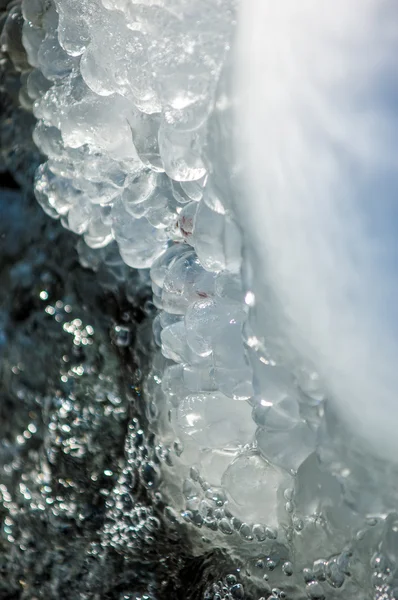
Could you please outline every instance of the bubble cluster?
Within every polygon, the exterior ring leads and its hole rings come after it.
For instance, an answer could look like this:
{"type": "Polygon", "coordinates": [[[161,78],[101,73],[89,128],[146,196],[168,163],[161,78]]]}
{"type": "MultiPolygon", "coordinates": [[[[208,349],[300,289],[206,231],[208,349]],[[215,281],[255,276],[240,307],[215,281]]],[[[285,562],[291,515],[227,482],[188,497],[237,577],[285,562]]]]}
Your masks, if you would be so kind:
{"type": "Polygon", "coordinates": [[[228,574],[225,578],[214,583],[210,587],[205,593],[202,600],[243,600],[246,598],[244,588],[237,578],[234,574],[228,574]]]}
{"type": "Polygon", "coordinates": [[[93,275],[83,273],[74,251],[74,240],[52,222],[44,221],[29,196],[21,197],[19,193],[2,192],[0,232],[1,246],[0,273],[1,354],[0,383],[1,388],[0,501],[2,518],[1,539],[1,560],[3,577],[0,595],[4,598],[64,597],[75,598],[100,584],[99,563],[101,552],[94,535],[102,520],[102,499],[112,488],[123,444],[127,409],[127,399],[115,376],[118,360],[111,347],[107,333],[108,317],[95,310],[95,304],[104,296],[93,275]],[[78,298],[84,285],[91,292],[83,308],[78,298]]]}

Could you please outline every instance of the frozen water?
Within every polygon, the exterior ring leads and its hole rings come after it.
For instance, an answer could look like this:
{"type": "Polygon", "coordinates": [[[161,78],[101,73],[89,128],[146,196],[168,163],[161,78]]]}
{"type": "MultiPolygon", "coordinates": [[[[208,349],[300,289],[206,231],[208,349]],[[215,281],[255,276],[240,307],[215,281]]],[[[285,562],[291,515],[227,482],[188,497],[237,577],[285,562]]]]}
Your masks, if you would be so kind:
{"type": "MultiPolygon", "coordinates": [[[[272,246],[270,265],[264,259],[262,231],[273,241],[278,235],[273,212],[266,214],[263,207],[275,201],[271,189],[261,207],[248,213],[249,195],[232,134],[235,93],[230,84],[236,47],[235,27],[242,19],[234,0],[146,0],[141,2],[122,0],[24,0],[22,37],[30,67],[15,32],[22,27],[21,15],[14,8],[1,42],[25,78],[21,96],[37,118],[34,141],[48,160],[36,171],[36,197],[46,212],[85,240],[79,247],[81,263],[95,269],[101,286],[117,296],[123,283],[128,300],[137,306],[142,299],[137,291],[150,274],[156,318],[138,337],[143,355],[151,353],[151,335],[160,348],[145,382],[145,421],[157,446],[156,452],[141,448],[139,471],[144,489],[153,490],[159,485],[170,506],[170,519],[202,529],[200,545],[210,541],[238,556],[259,589],[258,598],[330,598],[366,596],[357,564],[366,564],[377,545],[391,563],[395,561],[394,512],[398,498],[394,485],[396,472],[389,462],[378,462],[368,448],[362,455],[355,436],[339,434],[340,421],[330,409],[330,392],[315,368],[316,358],[305,362],[287,345],[289,315],[275,309],[274,280],[267,277],[278,266],[280,242],[272,246]],[[368,542],[369,518],[376,515],[384,524],[368,542]],[[355,557],[350,568],[344,555],[348,547],[355,557]],[[252,568],[251,559],[264,565],[252,568]]],[[[103,534],[119,552],[130,520],[140,529],[153,526],[152,514],[114,505],[103,534]]],[[[275,146],[266,158],[260,150],[251,164],[265,160],[264,173],[272,166],[277,191],[288,189],[289,177],[281,176],[279,140],[292,140],[288,122],[275,128],[275,146]]],[[[318,291],[302,284],[303,261],[293,273],[295,308],[301,307],[300,298],[316,298],[318,291]]],[[[374,590],[392,599],[392,582],[384,582],[385,571],[377,562],[374,590]]],[[[131,331],[119,325],[112,338],[117,347],[128,349],[131,331]]],[[[284,220],[285,248],[290,263],[297,228],[290,229],[284,220]]],[[[225,597],[243,597],[237,582],[223,591],[225,597]]],[[[300,334],[304,348],[313,332],[312,323],[300,334]]],[[[121,477],[117,489],[129,486],[121,477]]],[[[274,111],[269,109],[267,117],[272,122],[274,111]]],[[[304,302],[307,312],[313,302],[304,302]]]]}
{"type": "Polygon", "coordinates": [[[273,466],[254,453],[248,453],[237,457],[230,465],[223,476],[223,483],[228,496],[231,500],[239,518],[244,522],[251,524],[261,522],[271,527],[275,527],[278,523],[278,517],[277,512],[279,503],[277,495],[283,496],[284,489],[289,487],[291,478],[284,472],[273,466]]]}
{"type": "Polygon", "coordinates": [[[192,350],[200,356],[209,356],[213,350],[213,346],[214,328],[218,326],[220,319],[219,311],[216,303],[213,298],[207,298],[195,302],[190,305],[185,315],[185,325],[187,338],[187,342],[192,350]]]}
{"type": "Polygon", "coordinates": [[[214,274],[208,272],[204,270],[195,252],[192,251],[175,260],[171,265],[165,276],[162,292],[162,300],[165,311],[177,314],[184,314],[189,305],[193,302],[199,299],[208,297],[214,295],[214,274]]]}
{"type": "Polygon", "coordinates": [[[253,423],[250,417],[250,407],[245,404],[239,404],[231,409],[231,400],[219,392],[205,392],[189,395],[179,404],[177,415],[178,428],[183,437],[190,436],[203,449],[209,448],[222,450],[243,445],[249,441],[254,431],[253,423]],[[224,419],[227,414],[229,419],[224,419]]]}
{"type": "Polygon", "coordinates": [[[291,428],[287,430],[257,429],[256,438],[259,450],[267,459],[271,459],[273,463],[289,471],[296,471],[308,456],[315,450],[316,442],[316,435],[306,422],[299,422],[291,428]]]}
{"type": "Polygon", "coordinates": [[[239,230],[234,221],[214,210],[211,210],[204,200],[201,200],[198,206],[194,223],[193,234],[193,242],[199,258],[204,267],[209,270],[217,272],[226,270],[230,272],[239,272],[241,261],[241,238],[239,230]]]}
{"type": "Polygon", "coordinates": [[[297,511],[303,516],[310,516],[316,514],[320,514],[324,511],[326,506],[338,506],[341,502],[341,486],[336,477],[332,475],[325,470],[322,470],[316,455],[313,453],[300,465],[295,482],[294,500],[297,511]]]}

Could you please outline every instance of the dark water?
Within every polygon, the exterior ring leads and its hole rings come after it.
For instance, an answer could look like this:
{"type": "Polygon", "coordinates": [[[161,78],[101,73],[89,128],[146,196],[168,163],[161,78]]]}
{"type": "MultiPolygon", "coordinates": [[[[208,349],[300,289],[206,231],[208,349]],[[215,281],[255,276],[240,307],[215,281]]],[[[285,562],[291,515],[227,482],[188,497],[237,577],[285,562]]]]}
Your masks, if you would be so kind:
{"type": "Polygon", "coordinates": [[[163,461],[172,463],[172,459],[147,431],[143,407],[141,381],[150,362],[152,305],[148,301],[149,289],[137,286],[137,298],[127,301],[123,283],[107,289],[100,285],[94,272],[81,266],[75,248],[76,238],[57,223],[46,217],[32,197],[17,190],[2,189],[0,193],[0,516],[2,525],[0,535],[0,598],[43,599],[162,599],[239,598],[244,596],[236,578],[211,585],[232,572],[227,560],[215,551],[197,556],[192,550],[186,531],[172,519],[156,488],[160,486],[160,468],[163,461]],[[151,465],[159,468],[155,477],[151,465]]]}
{"type": "MultiPolygon", "coordinates": [[[[230,564],[220,552],[193,548],[186,529],[178,524],[160,494],[162,462],[172,466],[171,454],[148,433],[142,382],[151,361],[153,308],[146,280],[131,269],[119,279],[96,257],[90,256],[96,271],[83,267],[76,251],[77,238],[43,213],[33,196],[33,176],[41,158],[31,139],[34,120],[27,106],[21,108],[21,71],[24,67],[19,30],[16,26],[11,53],[0,51],[0,599],[83,600],[87,599],[144,600],[243,598],[243,592],[230,564]]],[[[19,0],[0,3],[0,34],[5,14],[20,4],[19,0]]]]}

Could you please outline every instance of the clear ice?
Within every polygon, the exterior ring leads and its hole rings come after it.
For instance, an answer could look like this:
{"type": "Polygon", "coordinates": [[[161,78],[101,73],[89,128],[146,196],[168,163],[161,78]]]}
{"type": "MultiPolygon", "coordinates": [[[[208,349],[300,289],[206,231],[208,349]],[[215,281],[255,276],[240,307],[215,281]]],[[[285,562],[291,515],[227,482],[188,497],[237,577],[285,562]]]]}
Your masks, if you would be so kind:
{"type": "MultiPolygon", "coordinates": [[[[126,463],[120,467],[99,465],[112,478],[104,523],[99,524],[100,541],[91,541],[93,556],[100,551],[95,544],[124,556],[132,539],[139,539],[151,565],[151,542],[166,531],[188,536],[194,556],[220,551],[236,566],[234,575],[226,569],[195,596],[192,590],[185,597],[206,600],[360,599],[391,600],[398,598],[397,469],[394,462],[380,459],[340,421],[326,387],[313,366],[290,350],[273,319],[271,289],[263,298],[254,293],[259,275],[235,204],[245,202],[240,169],[225,124],[232,126],[234,100],[230,79],[240,8],[235,0],[23,0],[12,4],[4,18],[0,49],[9,56],[20,79],[18,94],[26,119],[36,118],[32,139],[45,159],[35,172],[35,196],[45,212],[82,239],[77,244],[81,266],[95,271],[97,284],[108,293],[121,292],[136,309],[145,302],[148,325],[140,327],[134,343],[143,357],[141,400],[143,429],[137,419],[130,420],[125,440],[126,463]],[[258,321],[267,321],[266,336],[258,321]],[[151,285],[151,301],[144,297],[151,285]]],[[[52,460],[58,460],[60,432],[68,433],[61,452],[75,456],[85,452],[84,432],[69,436],[71,424],[82,419],[72,401],[55,414],[47,445],[52,460]]],[[[118,414],[126,415],[125,399],[115,400],[115,390],[109,390],[99,418],[103,434],[103,415],[109,415],[109,427],[119,428],[118,414]]],[[[113,329],[113,341],[118,348],[131,348],[133,332],[123,322],[113,329]]],[[[89,340],[91,334],[72,321],[68,333],[89,340]]],[[[151,595],[130,595],[123,590],[118,598],[151,599],[151,595]]],[[[97,439],[90,450],[101,455],[101,442],[97,439]]],[[[109,373],[102,378],[116,386],[109,373]]]]}

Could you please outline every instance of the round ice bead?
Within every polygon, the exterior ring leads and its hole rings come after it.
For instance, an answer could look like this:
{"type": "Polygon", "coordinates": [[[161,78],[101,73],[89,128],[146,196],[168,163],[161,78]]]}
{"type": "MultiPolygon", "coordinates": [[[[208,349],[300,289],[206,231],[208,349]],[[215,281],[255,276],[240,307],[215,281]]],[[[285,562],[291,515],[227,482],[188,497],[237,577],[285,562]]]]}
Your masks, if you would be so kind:
{"type": "MultiPolygon", "coordinates": [[[[124,247],[120,248],[120,253],[123,259],[128,266],[138,269],[146,269],[151,267],[153,263],[165,250],[167,242],[160,240],[154,241],[151,236],[151,231],[148,236],[141,241],[139,247],[128,248],[124,247]]],[[[136,221],[138,227],[141,220],[136,221]]],[[[144,221],[150,225],[145,219],[141,219],[144,221]]]]}
{"type": "Polygon", "coordinates": [[[134,225],[136,220],[126,210],[122,202],[118,201],[113,205],[111,213],[112,219],[112,229],[114,237],[119,244],[128,247],[133,244],[136,232],[134,225]]]}
{"type": "Polygon", "coordinates": [[[286,488],[291,486],[292,478],[285,472],[262,458],[258,453],[248,452],[237,457],[227,469],[222,478],[222,485],[231,504],[230,508],[236,516],[246,523],[262,523],[275,528],[278,524],[278,508],[283,500],[283,493],[286,488]]]}
{"type": "Polygon", "coordinates": [[[197,207],[197,202],[191,202],[183,207],[178,216],[178,225],[183,237],[186,241],[192,245],[192,232],[194,227],[194,223],[197,207]]]}
{"type": "Polygon", "coordinates": [[[74,184],[76,180],[76,186],[80,185],[78,176],[75,180],[76,173],[75,164],[71,161],[66,158],[62,159],[54,158],[56,159],[49,158],[49,160],[47,161],[49,168],[55,176],[71,180],[74,184]]]}
{"type": "Polygon", "coordinates": [[[297,399],[292,396],[287,395],[283,390],[275,390],[271,401],[271,394],[266,395],[253,407],[253,419],[262,428],[273,431],[286,431],[295,427],[300,421],[300,414],[297,399]]]}
{"type": "MultiPolygon", "coordinates": [[[[204,51],[203,36],[203,30],[193,35],[192,26],[197,26],[201,15],[197,12],[196,15],[190,15],[190,24],[186,23],[191,31],[183,30],[177,21],[170,19],[167,28],[162,37],[149,46],[149,55],[158,82],[160,98],[165,109],[165,118],[175,126],[190,130],[197,128],[205,121],[211,109],[212,93],[214,86],[214,65],[204,51]],[[176,68],[176,56],[178,56],[178,68],[176,68]],[[167,115],[169,110],[172,115],[167,115]]],[[[187,6],[188,10],[192,8],[187,6]]]]}
{"type": "Polygon", "coordinates": [[[215,289],[216,295],[220,298],[234,301],[243,305],[244,299],[244,295],[242,287],[242,281],[239,275],[224,271],[219,273],[216,277],[215,282],[215,289]]]}
{"type": "Polygon", "coordinates": [[[207,448],[201,452],[200,459],[200,472],[202,477],[212,485],[219,487],[223,474],[226,470],[232,461],[236,458],[238,451],[236,447],[232,446],[221,449],[211,449],[207,448]]]}
{"type": "MultiPolygon", "coordinates": [[[[118,92],[126,98],[132,105],[132,110],[136,109],[149,115],[159,113],[161,109],[161,104],[158,97],[158,91],[155,83],[153,69],[148,61],[147,42],[149,36],[145,35],[143,31],[128,31],[127,28],[124,39],[124,43],[118,45],[116,49],[114,64],[114,74],[115,80],[118,85],[118,92]]],[[[127,114],[130,118],[131,113],[127,114]]]]}
{"type": "Polygon", "coordinates": [[[191,251],[191,249],[188,245],[181,243],[177,243],[169,246],[165,253],[152,265],[150,274],[152,280],[159,288],[163,288],[164,280],[168,270],[176,260],[191,251]]]}
{"type": "Polygon", "coordinates": [[[187,389],[193,392],[204,392],[217,390],[217,387],[214,376],[213,369],[207,366],[203,367],[199,365],[191,365],[185,364],[183,370],[183,376],[185,385],[187,389]]]}
{"type": "Polygon", "coordinates": [[[37,55],[38,66],[41,70],[44,76],[49,80],[54,81],[63,79],[69,74],[70,74],[76,65],[76,60],[68,55],[60,46],[56,34],[47,34],[41,45],[37,55]]]}
{"type": "Polygon", "coordinates": [[[264,457],[273,463],[289,471],[296,471],[305,459],[314,451],[316,443],[316,432],[311,429],[305,422],[301,421],[288,430],[271,430],[259,428],[256,434],[256,440],[259,450],[264,457]]]}
{"type": "Polygon", "coordinates": [[[27,87],[29,95],[33,100],[40,98],[47,92],[50,87],[51,83],[46,79],[39,69],[34,69],[29,73],[27,81],[27,87]]]}
{"type": "Polygon", "coordinates": [[[186,132],[195,131],[204,125],[211,111],[211,102],[210,98],[204,98],[185,107],[177,108],[166,104],[163,113],[164,119],[167,124],[171,126],[177,131],[186,132]]]}
{"type": "Polygon", "coordinates": [[[250,368],[246,366],[244,367],[228,368],[217,366],[214,370],[214,375],[217,386],[223,393],[236,400],[246,400],[250,398],[253,393],[252,389],[251,372],[250,368]]]}
{"type": "Polygon", "coordinates": [[[141,203],[148,199],[155,189],[157,182],[157,174],[148,169],[143,169],[129,176],[122,195],[122,201],[126,210],[129,212],[131,207],[141,203]]]}
{"type": "Polygon", "coordinates": [[[183,366],[179,364],[175,365],[171,365],[166,368],[162,376],[162,389],[166,397],[173,407],[177,407],[179,403],[183,400],[183,398],[189,394],[189,390],[185,386],[182,374],[183,372],[183,366]]]}
{"type": "MultiPolygon", "coordinates": [[[[227,331],[236,326],[239,333],[235,340],[236,344],[239,348],[243,348],[240,332],[240,325],[245,317],[245,313],[241,305],[231,302],[225,301],[218,301],[211,297],[208,297],[197,301],[190,305],[185,314],[185,324],[187,332],[187,340],[193,351],[202,356],[207,356],[213,351],[214,343],[223,345],[223,338],[228,335],[227,331]]],[[[225,366],[231,365],[230,361],[226,360],[225,366]]]]}
{"type": "Polygon", "coordinates": [[[213,346],[212,342],[214,333],[220,325],[220,316],[218,308],[213,298],[206,298],[197,301],[190,305],[187,310],[185,316],[185,322],[187,342],[193,352],[201,356],[207,356],[211,354],[213,346]]]}
{"type": "MultiPolygon", "coordinates": [[[[88,147],[81,148],[83,149],[72,150],[72,152],[82,152],[82,175],[90,181],[103,184],[106,183],[114,186],[122,190],[127,184],[127,179],[128,173],[132,170],[130,162],[124,164],[116,160],[112,160],[109,156],[103,155],[88,147]]],[[[139,162],[135,160],[134,167],[139,168],[139,162]]]]}
{"type": "Polygon", "coordinates": [[[103,206],[112,203],[120,194],[120,188],[117,187],[110,183],[105,180],[97,183],[86,181],[82,182],[82,188],[85,192],[89,198],[92,204],[101,205],[103,206]]]}
{"type": "Polygon", "coordinates": [[[181,187],[184,191],[187,196],[192,200],[196,202],[199,202],[203,196],[203,189],[206,184],[206,176],[197,181],[181,182],[181,187]]]}
{"type": "Polygon", "coordinates": [[[81,55],[86,49],[90,39],[87,25],[82,19],[78,19],[72,27],[68,27],[67,21],[61,13],[60,17],[59,34],[59,41],[61,46],[70,56],[77,57],[81,55]]]}
{"type": "MultiPolygon", "coordinates": [[[[133,204],[128,207],[128,211],[137,218],[144,216],[155,226],[159,224],[156,218],[157,213],[163,216],[168,209],[168,199],[156,190],[151,196],[144,201],[137,204],[133,204]]],[[[160,229],[164,229],[164,227],[156,227],[160,229]]]]}
{"type": "Polygon", "coordinates": [[[38,201],[47,214],[56,218],[67,214],[73,204],[78,203],[83,200],[81,192],[73,187],[70,181],[62,178],[56,177],[49,168],[48,163],[44,163],[37,170],[35,178],[35,194],[38,201]]]}
{"type": "Polygon", "coordinates": [[[159,149],[165,171],[171,178],[177,181],[194,181],[202,178],[206,173],[206,169],[203,163],[202,156],[202,146],[203,142],[202,137],[198,132],[178,132],[168,125],[161,123],[159,130],[159,149]]]}
{"type": "Polygon", "coordinates": [[[189,197],[186,193],[182,186],[182,181],[181,183],[177,181],[171,180],[170,179],[171,184],[172,192],[174,198],[178,204],[184,205],[190,202],[190,198],[189,197]]]}
{"type": "Polygon", "coordinates": [[[185,327],[183,321],[181,320],[165,327],[160,334],[162,345],[162,352],[165,357],[174,360],[175,362],[188,363],[192,365],[201,365],[202,368],[211,368],[211,362],[193,353],[186,341],[186,336],[185,327]]]}
{"type": "MultiPolygon", "coordinates": [[[[142,70],[140,72],[140,77],[136,77],[136,85],[132,86],[132,98],[130,97],[138,109],[144,113],[151,114],[160,112],[161,108],[161,104],[155,89],[155,83],[148,71],[142,70]]],[[[164,169],[162,163],[158,164],[156,160],[155,165],[157,170],[163,171],[164,169]]]]}
{"type": "Polygon", "coordinates": [[[244,403],[238,403],[231,411],[231,400],[219,392],[201,393],[191,394],[180,402],[177,412],[177,421],[179,432],[184,435],[189,436],[202,448],[216,448],[221,449],[233,446],[237,447],[251,442],[254,432],[253,423],[250,416],[250,406],[244,403]]]}
{"type": "Polygon", "coordinates": [[[162,352],[165,357],[181,363],[190,362],[192,352],[186,342],[185,326],[183,321],[177,321],[177,322],[166,327],[161,331],[162,352]]]}
{"type": "Polygon", "coordinates": [[[155,171],[160,172],[164,171],[163,165],[160,156],[158,138],[158,132],[160,124],[160,113],[146,114],[136,110],[128,118],[132,133],[134,143],[137,153],[143,164],[155,171]]]}
{"type": "Polygon", "coordinates": [[[253,411],[253,417],[259,426],[276,430],[288,430],[294,427],[301,419],[299,401],[300,399],[298,390],[289,374],[284,368],[276,366],[261,364],[261,382],[258,377],[258,371],[256,371],[256,388],[255,405],[253,411]]]}
{"type": "Polygon", "coordinates": [[[95,2],[94,7],[92,2],[83,2],[80,0],[69,0],[69,3],[64,0],[55,0],[59,16],[58,32],[60,44],[64,48],[66,52],[72,56],[78,56],[82,54],[86,48],[90,40],[90,19],[94,25],[91,15],[93,15],[93,9],[98,12],[98,2],[95,2]]]}
{"type": "Polygon", "coordinates": [[[239,272],[241,263],[242,246],[241,235],[238,228],[234,222],[227,217],[216,212],[208,207],[206,203],[202,200],[198,206],[193,229],[193,242],[199,258],[202,264],[206,269],[218,272],[226,269],[232,272],[239,272]]]}
{"type": "Polygon", "coordinates": [[[290,371],[279,364],[277,365],[270,360],[267,361],[265,357],[261,361],[261,354],[259,359],[256,352],[254,356],[251,353],[251,362],[254,371],[253,382],[257,403],[263,402],[271,404],[283,394],[287,396],[292,395],[297,396],[297,391],[293,380],[290,371]]]}
{"type": "Polygon", "coordinates": [[[69,229],[75,233],[80,234],[84,233],[87,229],[92,215],[92,209],[90,204],[87,199],[86,200],[74,205],[68,212],[68,225],[69,229]]]}
{"type": "Polygon", "coordinates": [[[173,204],[169,200],[165,198],[163,199],[159,198],[160,201],[156,202],[152,202],[148,209],[146,216],[148,220],[155,228],[164,229],[172,227],[176,219],[176,215],[173,204]]]}
{"type": "Polygon", "coordinates": [[[205,271],[201,265],[194,251],[192,251],[173,262],[165,276],[163,288],[162,299],[165,310],[175,314],[184,314],[190,303],[201,298],[206,298],[214,294],[214,274],[205,271]]]}
{"type": "Polygon", "coordinates": [[[107,245],[112,241],[113,237],[110,225],[107,225],[103,222],[99,208],[96,206],[92,208],[93,213],[90,222],[86,231],[84,235],[84,239],[87,245],[93,248],[101,248],[107,245]]]}
{"type": "Polygon", "coordinates": [[[47,0],[22,0],[22,4],[21,6],[24,19],[36,27],[40,28],[42,24],[43,15],[49,6],[47,0]]]}
{"type": "Polygon", "coordinates": [[[102,259],[102,255],[101,251],[97,251],[92,249],[86,245],[83,239],[84,238],[80,238],[76,245],[76,249],[79,257],[79,261],[82,266],[87,269],[91,269],[92,271],[97,272],[102,259]]]}
{"type": "Polygon", "coordinates": [[[121,98],[101,97],[95,95],[91,92],[86,94],[83,100],[74,104],[68,109],[67,118],[63,118],[62,133],[65,143],[71,147],[76,148],[85,144],[90,144],[103,152],[107,152],[112,156],[118,158],[137,156],[131,140],[131,131],[124,117],[124,113],[127,108],[126,102],[121,98]]]}
{"type": "Polygon", "coordinates": [[[243,305],[225,300],[215,301],[208,297],[209,302],[197,303],[188,309],[186,319],[188,343],[198,351],[201,350],[203,354],[213,353],[215,379],[220,389],[227,395],[236,399],[248,399],[253,393],[251,382],[252,373],[245,358],[241,331],[245,313],[243,305]]]}
{"type": "Polygon", "coordinates": [[[109,63],[105,61],[96,44],[91,43],[81,57],[80,66],[80,72],[86,84],[92,91],[100,96],[109,96],[115,93],[117,86],[113,74],[113,70],[109,67],[109,63]]]}
{"type": "Polygon", "coordinates": [[[30,22],[25,22],[23,26],[22,37],[23,44],[26,51],[28,61],[31,66],[35,67],[39,67],[39,60],[38,55],[40,48],[45,36],[45,32],[41,29],[34,27],[30,22]]]}
{"type": "Polygon", "coordinates": [[[123,258],[128,265],[136,268],[149,268],[154,262],[167,248],[167,237],[164,231],[154,228],[145,218],[139,219],[134,219],[124,208],[121,202],[117,202],[112,209],[112,228],[113,234],[120,247],[120,252],[123,258]]]}
{"type": "Polygon", "coordinates": [[[182,320],[184,318],[180,315],[175,315],[168,313],[165,311],[161,311],[160,315],[159,315],[162,328],[164,328],[177,322],[182,320]]]}
{"type": "Polygon", "coordinates": [[[149,207],[147,202],[142,202],[142,203],[130,205],[128,209],[129,214],[132,216],[136,219],[141,219],[142,217],[146,217],[149,210],[149,207]]]}
{"type": "Polygon", "coordinates": [[[46,125],[43,121],[38,121],[33,132],[33,139],[35,143],[40,149],[42,152],[48,156],[61,156],[64,151],[64,147],[60,131],[55,127],[46,125]]]}
{"type": "Polygon", "coordinates": [[[214,371],[216,381],[221,391],[225,394],[235,399],[240,400],[248,399],[253,395],[252,378],[252,371],[246,358],[242,341],[242,328],[241,324],[232,318],[228,326],[220,327],[219,331],[213,336],[213,349],[214,371]]]}

